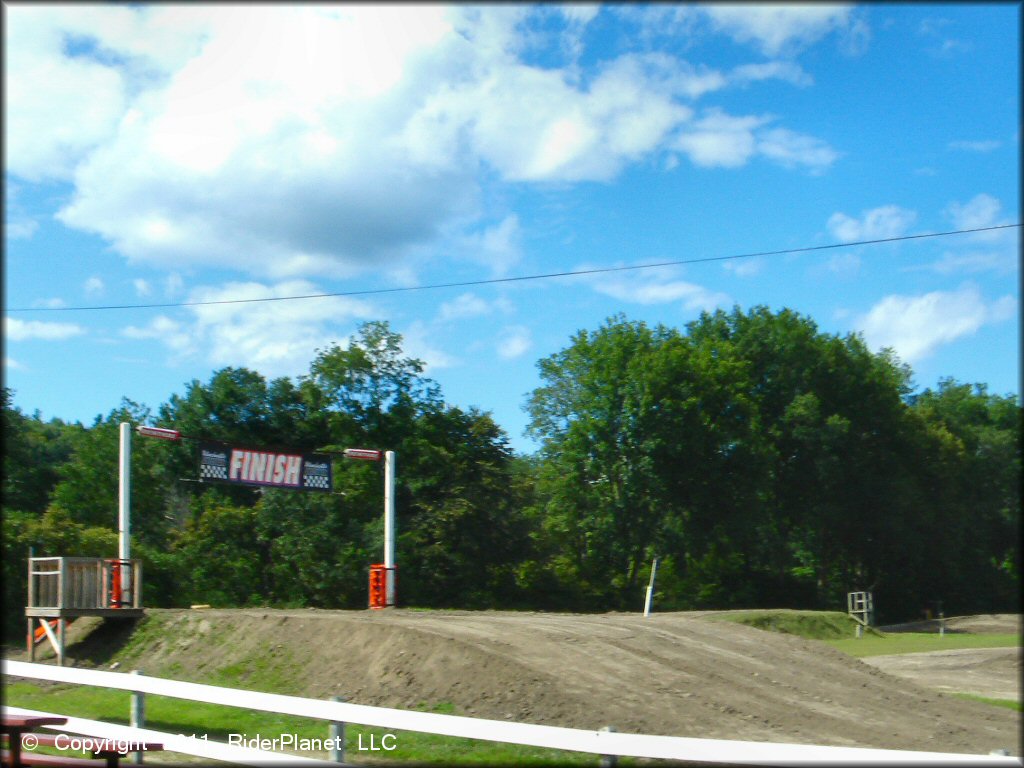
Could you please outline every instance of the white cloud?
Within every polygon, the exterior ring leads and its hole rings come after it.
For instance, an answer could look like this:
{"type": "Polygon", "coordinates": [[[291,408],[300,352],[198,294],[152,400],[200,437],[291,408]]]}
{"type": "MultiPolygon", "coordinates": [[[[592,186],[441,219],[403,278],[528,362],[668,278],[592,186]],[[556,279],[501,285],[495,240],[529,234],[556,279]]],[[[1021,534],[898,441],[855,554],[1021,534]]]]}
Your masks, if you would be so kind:
{"type": "Polygon", "coordinates": [[[35,218],[25,212],[18,199],[23,195],[21,185],[9,180],[5,185],[4,233],[7,238],[14,239],[30,239],[38,229],[39,223],[35,218]]]}
{"type": "Polygon", "coordinates": [[[506,299],[502,298],[489,302],[472,293],[464,293],[453,300],[442,304],[438,314],[438,319],[443,322],[468,319],[489,315],[495,312],[509,313],[513,309],[510,302],[506,299]]]}
{"type": "Polygon", "coordinates": [[[676,270],[669,268],[644,270],[641,274],[628,275],[622,274],[614,277],[602,276],[591,279],[594,289],[601,293],[623,301],[645,305],[672,303],[679,303],[686,311],[709,310],[733,303],[727,294],[710,290],[702,286],[675,278],[676,270]]]}
{"type": "MultiPolygon", "coordinates": [[[[836,153],[817,139],[779,128],[756,132],[769,118],[708,113],[694,124],[692,101],[725,87],[778,79],[801,86],[811,82],[806,72],[787,60],[747,64],[726,73],[659,52],[622,52],[584,72],[575,59],[564,66],[534,64],[540,43],[568,35],[577,54],[584,30],[603,12],[593,5],[559,9],[497,6],[201,5],[55,7],[37,12],[16,8],[17,40],[6,75],[20,91],[8,103],[10,156],[18,156],[25,177],[56,177],[73,182],[73,193],[57,218],[68,226],[99,235],[132,263],[184,271],[212,264],[264,282],[321,276],[344,278],[386,266],[389,279],[406,274],[413,256],[442,252],[478,231],[498,275],[519,258],[517,219],[487,224],[482,186],[486,180],[538,183],[611,180],[627,166],[671,151],[674,141],[697,165],[736,167],[757,153],[785,166],[822,170],[836,153]],[[37,84],[28,73],[40,66],[47,82],[37,84]]],[[[711,12],[724,27],[774,50],[815,40],[850,16],[846,9],[748,10],[758,18],[741,21],[724,6],[711,12]]],[[[670,14],[681,24],[702,12],[686,9],[670,14]]],[[[659,9],[644,9],[643,17],[663,16],[659,9]]]]}
{"type": "MultiPolygon", "coordinates": [[[[585,86],[572,71],[529,66],[517,58],[523,9],[416,6],[377,7],[171,6],[159,18],[192,31],[193,45],[162,70],[162,77],[141,82],[118,114],[118,123],[90,143],[75,170],[75,194],[59,216],[65,224],[102,235],[132,261],[184,268],[216,259],[219,266],[277,279],[308,275],[349,276],[385,260],[392,264],[415,247],[436,239],[452,223],[476,218],[480,167],[491,167],[502,179],[522,181],[604,180],[663,145],[669,131],[691,115],[678,100],[720,85],[723,76],[695,69],[662,54],[625,54],[606,63],[585,86]]],[[[128,50],[131,34],[107,40],[115,54],[128,50]]],[[[135,25],[157,22],[139,10],[135,25]]],[[[576,26],[591,14],[569,13],[576,26]]]]}
{"type": "Polygon", "coordinates": [[[928,357],[939,347],[973,335],[984,325],[1006,321],[1015,316],[1017,311],[1017,300],[1008,294],[988,305],[976,286],[968,284],[954,292],[937,291],[918,296],[892,295],[885,297],[857,322],[871,348],[893,347],[903,361],[914,363],[928,357]]]}
{"type": "Polygon", "coordinates": [[[179,295],[184,288],[184,281],[180,274],[173,272],[164,279],[164,292],[166,296],[171,297],[179,295]]]}
{"type": "MultiPolygon", "coordinates": [[[[745,4],[712,4],[701,8],[711,21],[713,27],[729,35],[740,43],[753,43],[768,55],[790,52],[809,46],[834,31],[850,28],[852,6],[819,4],[791,5],[745,4]]],[[[862,21],[854,30],[860,39],[865,36],[865,26],[862,21]]]]}
{"type": "Polygon", "coordinates": [[[601,8],[599,4],[594,4],[581,3],[577,4],[557,6],[556,10],[570,20],[582,24],[586,24],[596,18],[601,8]]]}
{"type": "Polygon", "coordinates": [[[787,168],[802,166],[816,174],[824,171],[839,157],[838,153],[822,140],[782,128],[776,128],[764,132],[759,135],[757,147],[759,153],[787,168]]]}
{"type": "Polygon", "coordinates": [[[825,264],[825,268],[830,272],[841,277],[849,277],[855,275],[859,272],[862,263],[861,259],[856,253],[847,253],[832,254],[825,264]]]}
{"type": "Polygon", "coordinates": [[[928,267],[939,274],[975,273],[992,272],[1006,274],[1010,274],[1018,269],[1018,255],[1014,249],[1006,249],[1002,251],[995,250],[991,251],[971,250],[960,253],[948,251],[944,253],[940,259],[928,267]]]}
{"type": "Polygon", "coordinates": [[[672,98],[714,85],[675,60],[662,54],[626,54],[603,66],[586,91],[578,89],[567,72],[532,68],[521,65],[506,65],[495,71],[492,79],[446,97],[445,112],[473,116],[467,126],[471,145],[480,156],[511,181],[560,181],[605,180],[612,178],[629,162],[657,149],[670,130],[691,115],[690,110],[672,98]]]}
{"type": "Polygon", "coordinates": [[[20,216],[6,222],[5,233],[7,237],[14,239],[29,239],[38,230],[38,222],[28,217],[20,216]]]}
{"type": "Polygon", "coordinates": [[[503,331],[497,347],[497,353],[502,359],[509,360],[520,357],[532,347],[532,337],[529,329],[524,326],[507,326],[503,331]]]}
{"type": "MultiPolygon", "coordinates": [[[[268,376],[293,375],[303,372],[317,349],[325,347],[335,339],[337,323],[355,319],[371,319],[371,306],[365,302],[345,297],[327,297],[314,299],[206,305],[189,307],[194,318],[192,331],[204,342],[207,359],[215,365],[244,365],[259,370],[268,376]]],[[[299,296],[320,293],[316,286],[306,281],[295,280],[269,285],[254,282],[229,284],[219,288],[201,288],[192,292],[189,300],[202,302],[251,300],[282,296],[299,296]]]]}
{"type": "Polygon", "coordinates": [[[893,205],[887,205],[862,212],[861,216],[858,220],[840,212],[833,213],[827,222],[828,228],[833,237],[842,242],[883,239],[904,236],[917,217],[916,212],[893,205]]]}
{"type": "MultiPolygon", "coordinates": [[[[1018,269],[1020,256],[1019,228],[1005,229],[974,232],[949,239],[948,248],[939,259],[930,264],[913,267],[909,269],[929,269],[941,274],[994,272],[1010,275],[1018,269]]],[[[982,192],[966,203],[951,202],[943,212],[956,230],[970,230],[1011,224],[1011,220],[1001,215],[1002,206],[999,200],[982,192]]]]}
{"type": "Polygon", "coordinates": [[[31,181],[69,178],[76,162],[90,149],[111,136],[124,109],[124,85],[118,70],[86,58],[69,56],[62,50],[70,30],[64,29],[55,16],[66,10],[60,6],[5,6],[5,35],[6,57],[5,77],[7,168],[11,173],[31,181]]]}
{"type": "Polygon", "coordinates": [[[18,4],[5,7],[5,71],[7,170],[28,180],[71,179],[76,164],[115,134],[131,100],[145,89],[159,83],[201,49],[213,10],[167,6],[102,6],[83,4],[18,4]]]}
{"type": "Polygon", "coordinates": [[[135,340],[156,340],[162,343],[174,352],[181,353],[193,351],[196,339],[183,324],[161,315],[151,321],[148,325],[143,327],[131,326],[122,329],[121,335],[127,338],[135,340]]]}
{"type": "Polygon", "coordinates": [[[923,19],[918,28],[918,35],[937,40],[936,44],[927,50],[934,56],[945,57],[957,52],[966,52],[972,49],[972,44],[956,38],[947,36],[944,30],[955,22],[948,18],[932,18],[923,19]]]}
{"type": "Polygon", "coordinates": [[[980,153],[985,153],[993,151],[1001,147],[1002,142],[995,140],[984,140],[980,141],[953,141],[948,144],[949,149],[980,153]]]}
{"type": "Polygon", "coordinates": [[[266,376],[294,376],[304,373],[317,350],[337,341],[342,332],[338,327],[354,320],[370,319],[375,313],[369,303],[346,297],[333,297],[278,301],[260,301],[271,297],[316,295],[323,292],[308,281],[297,280],[268,285],[254,282],[230,283],[220,287],[203,287],[193,290],[188,297],[189,302],[239,302],[188,306],[185,319],[177,320],[161,315],[145,326],[127,326],[120,334],[126,338],[140,340],[157,340],[175,354],[177,359],[198,357],[215,366],[245,366],[259,371],[266,376]]]}
{"type": "Polygon", "coordinates": [[[851,19],[840,40],[840,50],[849,56],[859,56],[865,53],[869,46],[872,35],[871,28],[864,17],[856,17],[851,19]]]}
{"type": "Polygon", "coordinates": [[[470,260],[488,266],[493,275],[504,276],[521,259],[521,231],[518,216],[512,214],[505,217],[501,222],[478,233],[470,233],[460,239],[459,248],[470,260]]]}
{"type": "Polygon", "coordinates": [[[491,309],[490,304],[472,293],[465,293],[453,300],[442,304],[439,313],[439,320],[446,321],[478,317],[489,313],[491,309]]]}
{"type": "Polygon", "coordinates": [[[703,167],[741,167],[757,154],[788,168],[802,166],[814,173],[821,173],[839,157],[838,153],[822,140],[782,128],[760,129],[775,119],[769,115],[740,117],[729,115],[717,109],[710,109],[701,119],[688,124],[674,142],[674,148],[687,154],[695,165],[703,167]]]}
{"type": "Polygon", "coordinates": [[[741,278],[752,277],[761,273],[766,263],[764,259],[757,257],[722,262],[723,268],[741,278]]]}
{"type": "Polygon", "coordinates": [[[11,370],[27,370],[26,366],[21,363],[15,359],[9,357],[5,357],[4,364],[5,368],[11,370]]]}
{"type": "Polygon", "coordinates": [[[142,278],[133,280],[133,286],[138,296],[143,297],[151,295],[152,291],[150,284],[142,278]]]}
{"type": "Polygon", "coordinates": [[[982,193],[977,195],[965,204],[954,202],[948,205],[945,212],[948,217],[952,219],[954,226],[958,229],[974,229],[1009,223],[1005,220],[999,220],[999,214],[1002,207],[1000,201],[989,195],[982,193]]]}
{"type": "Polygon", "coordinates": [[[32,305],[33,307],[54,309],[66,306],[66,302],[62,299],[58,298],[52,298],[48,299],[42,299],[33,301],[32,305]]]}
{"type": "Polygon", "coordinates": [[[15,341],[35,340],[54,341],[63,340],[84,334],[86,330],[77,324],[40,321],[25,321],[15,318],[4,318],[4,334],[8,340],[15,341]]]}
{"type": "Polygon", "coordinates": [[[83,289],[86,295],[91,296],[97,296],[103,293],[105,289],[105,285],[102,279],[97,276],[91,276],[83,283],[83,289]]]}
{"type": "Polygon", "coordinates": [[[742,65],[737,67],[732,71],[731,78],[734,82],[741,84],[771,79],[780,79],[800,87],[807,87],[813,84],[813,78],[796,63],[784,61],[772,61],[762,63],[742,65]]]}
{"type": "Polygon", "coordinates": [[[694,164],[703,167],[738,167],[746,164],[755,152],[754,129],[767,122],[771,118],[754,116],[736,117],[725,114],[718,110],[710,110],[707,116],[696,122],[677,138],[674,147],[686,153],[694,164]]]}

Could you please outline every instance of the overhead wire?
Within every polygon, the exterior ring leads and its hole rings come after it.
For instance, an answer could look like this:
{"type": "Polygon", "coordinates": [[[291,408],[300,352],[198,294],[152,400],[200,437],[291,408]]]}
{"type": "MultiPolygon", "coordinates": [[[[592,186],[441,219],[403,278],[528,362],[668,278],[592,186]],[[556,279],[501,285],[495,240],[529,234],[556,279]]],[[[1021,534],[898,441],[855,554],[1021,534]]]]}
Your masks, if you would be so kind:
{"type": "Polygon", "coordinates": [[[361,296],[478,286],[631,271],[760,257],[766,257],[881,244],[993,231],[1021,227],[1019,223],[899,236],[830,244],[718,256],[700,257],[624,266],[602,267],[527,275],[431,284],[298,295],[200,301],[59,307],[24,307],[5,309],[6,313],[23,312],[59,312],[173,308],[274,302],[361,296]]]}

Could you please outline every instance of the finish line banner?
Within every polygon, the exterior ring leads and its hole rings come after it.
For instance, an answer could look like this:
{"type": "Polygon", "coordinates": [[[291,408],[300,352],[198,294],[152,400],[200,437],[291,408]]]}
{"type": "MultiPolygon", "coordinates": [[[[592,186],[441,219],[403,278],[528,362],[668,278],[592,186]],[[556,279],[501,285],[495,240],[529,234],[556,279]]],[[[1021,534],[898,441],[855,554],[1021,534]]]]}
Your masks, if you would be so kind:
{"type": "Polygon", "coordinates": [[[207,444],[200,446],[199,478],[202,483],[210,481],[252,486],[331,491],[332,487],[331,460],[329,456],[316,454],[298,454],[252,450],[207,444]]]}

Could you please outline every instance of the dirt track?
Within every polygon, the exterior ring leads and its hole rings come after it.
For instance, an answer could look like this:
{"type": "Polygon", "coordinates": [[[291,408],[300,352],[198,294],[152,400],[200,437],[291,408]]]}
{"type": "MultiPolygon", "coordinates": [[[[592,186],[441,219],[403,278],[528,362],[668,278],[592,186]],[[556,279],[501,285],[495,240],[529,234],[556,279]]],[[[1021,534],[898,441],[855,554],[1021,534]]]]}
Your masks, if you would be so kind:
{"type": "MultiPolygon", "coordinates": [[[[142,666],[148,674],[207,682],[214,670],[259,668],[285,682],[285,692],[312,697],[343,695],[350,702],[399,707],[432,706],[449,701],[457,714],[587,728],[611,725],[624,732],[986,754],[1000,747],[1020,756],[1020,713],[945,695],[892,675],[821,643],[685,614],[655,614],[645,620],[637,614],[580,615],[496,612],[343,611],[239,609],[235,610],[150,610],[153,619],[163,625],[150,642],[119,658],[123,667],[142,666]]],[[[246,685],[244,672],[236,684],[246,685]]]]}
{"type": "Polygon", "coordinates": [[[889,673],[927,687],[946,692],[963,692],[997,699],[1020,700],[1021,648],[992,648],[988,649],[960,649],[945,651],[878,656],[862,659],[865,663],[889,673]]]}

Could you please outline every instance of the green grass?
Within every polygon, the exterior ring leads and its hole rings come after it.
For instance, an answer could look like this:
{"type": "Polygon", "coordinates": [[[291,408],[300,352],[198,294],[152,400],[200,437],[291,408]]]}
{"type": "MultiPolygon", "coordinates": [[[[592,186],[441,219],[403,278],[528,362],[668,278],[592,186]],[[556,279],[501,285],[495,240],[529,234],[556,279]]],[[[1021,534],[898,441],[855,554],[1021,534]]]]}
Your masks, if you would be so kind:
{"type": "MultiPolygon", "coordinates": [[[[346,729],[346,760],[358,763],[437,765],[490,765],[503,764],[521,766],[595,765],[596,755],[413,732],[349,725],[346,729]],[[369,751],[370,744],[380,746],[389,732],[395,735],[387,741],[397,747],[392,751],[369,751]]],[[[145,700],[147,728],[168,733],[205,735],[212,741],[226,742],[232,733],[271,738],[285,734],[295,734],[297,739],[327,739],[329,725],[324,721],[187,701],[148,694],[145,700]]],[[[5,687],[5,704],[127,725],[131,694],[126,692],[61,684],[39,685],[15,681],[5,687]]],[[[456,715],[452,702],[441,702],[432,706],[423,701],[417,709],[456,715]]],[[[625,758],[619,760],[620,765],[638,765],[636,760],[625,758]]],[[[327,758],[327,753],[309,753],[311,757],[327,758]]],[[[146,762],[160,762],[161,758],[151,755],[146,762]]]]}
{"type": "Polygon", "coordinates": [[[713,620],[734,622],[761,629],[799,636],[804,638],[824,641],[833,647],[855,657],[962,649],[1021,646],[1021,634],[987,634],[947,633],[943,636],[933,633],[884,633],[870,627],[860,639],[855,636],[856,622],[846,614],[840,612],[806,611],[782,609],[767,609],[724,613],[710,616],[713,620]]]}
{"type": "Polygon", "coordinates": [[[1016,647],[1021,645],[1021,634],[957,634],[949,633],[943,636],[932,633],[889,633],[882,635],[870,635],[860,638],[851,638],[827,640],[828,644],[852,656],[861,657],[958,649],[1016,647]]]}
{"type": "Polygon", "coordinates": [[[1009,699],[1002,699],[986,697],[967,693],[953,693],[952,695],[963,699],[985,703],[994,706],[1010,709],[1019,712],[1024,711],[1024,706],[1020,701],[1009,699]]]}
{"type": "Polygon", "coordinates": [[[839,612],[813,611],[782,609],[765,609],[724,613],[708,616],[713,620],[733,622],[764,630],[794,635],[808,639],[827,640],[853,637],[856,630],[856,622],[847,614],[839,612]]]}

